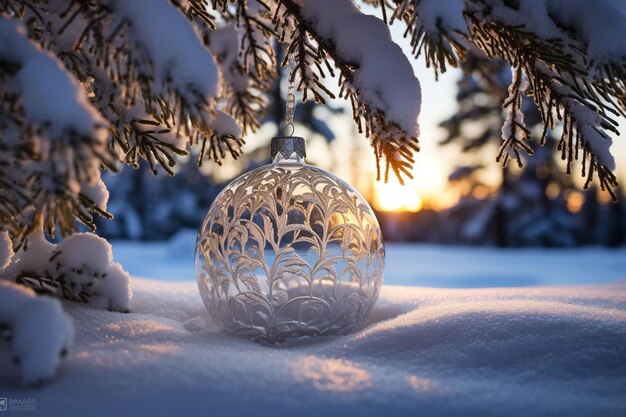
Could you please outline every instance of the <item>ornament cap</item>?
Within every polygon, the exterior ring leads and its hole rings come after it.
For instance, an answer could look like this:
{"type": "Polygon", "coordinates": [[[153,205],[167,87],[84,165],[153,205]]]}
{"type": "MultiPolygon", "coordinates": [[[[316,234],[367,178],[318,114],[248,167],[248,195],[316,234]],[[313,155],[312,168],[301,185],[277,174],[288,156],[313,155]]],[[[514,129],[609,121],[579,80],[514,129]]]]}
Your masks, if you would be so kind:
{"type": "Polygon", "coordinates": [[[271,156],[273,160],[279,152],[283,158],[288,159],[295,153],[300,158],[304,158],[306,155],[305,141],[303,137],[293,136],[278,136],[271,139],[271,156]]]}

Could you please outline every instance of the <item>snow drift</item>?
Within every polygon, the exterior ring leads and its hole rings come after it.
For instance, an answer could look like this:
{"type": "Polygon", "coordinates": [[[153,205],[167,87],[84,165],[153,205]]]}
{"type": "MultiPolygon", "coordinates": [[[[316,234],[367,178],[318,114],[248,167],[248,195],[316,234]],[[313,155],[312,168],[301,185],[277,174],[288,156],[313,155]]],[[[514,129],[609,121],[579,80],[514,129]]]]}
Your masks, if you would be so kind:
{"type": "Polygon", "coordinates": [[[321,415],[536,416],[545,415],[616,416],[624,412],[626,389],[626,283],[600,286],[480,289],[439,289],[384,286],[378,303],[365,329],[350,336],[314,339],[272,348],[221,334],[207,315],[194,283],[166,283],[134,279],[133,311],[129,314],[99,311],[77,303],[64,303],[76,326],[76,340],[69,359],[62,364],[60,380],[40,390],[11,389],[11,374],[0,376],[0,391],[5,397],[35,397],[40,415],[90,416],[129,415],[169,416],[181,412],[191,415],[317,416],[321,415]]]}

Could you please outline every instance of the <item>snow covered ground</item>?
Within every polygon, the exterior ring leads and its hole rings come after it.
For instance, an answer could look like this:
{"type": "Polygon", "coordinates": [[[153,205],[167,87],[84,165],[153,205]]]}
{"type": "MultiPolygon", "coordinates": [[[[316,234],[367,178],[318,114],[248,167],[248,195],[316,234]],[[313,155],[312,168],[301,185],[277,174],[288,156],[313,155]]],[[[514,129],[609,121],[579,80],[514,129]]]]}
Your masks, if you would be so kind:
{"type": "Polygon", "coordinates": [[[134,296],[129,314],[100,311],[81,304],[63,303],[75,324],[75,343],[54,381],[39,388],[16,389],[7,375],[0,376],[0,398],[36,400],[37,416],[168,416],[175,415],[220,416],[230,415],[281,416],[360,415],[383,416],[622,416],[626,415],[626,279],[625,251],[503,251],[412,245],[388,245],[386,284],[367,326],[356,334],[273,347],[260,345],[221,334],[207,315],[193,280],[192,258],[193,236],[187,232],[168,244],[143,245],[114,243],[115,256],[133,275],[154,278],[133,280],[134,296]],[[553,286],[594,282],[592,286],[553,286]],[[466,288],[498,286],[523,288],[466,288]],[[425,288],[429,286],[465,288],[425,288]]]}
{"type": "MultiPolygon", "coordinates": [[[[419,244],[387,243],[386,248],[385,285],[421,286],[445,288],[510,287],[607,283],[620,279],[626,279],[626,248],[608,250],[604,248],[564,249],[503,249],[462,247],[419,244]]],[[[123,241],[113,242],[114,257],[131,275],[161,280],[195,281],[194,258],[196,231],[185,230],[173,237],[169,242],[139,243],[123,241]]]]}

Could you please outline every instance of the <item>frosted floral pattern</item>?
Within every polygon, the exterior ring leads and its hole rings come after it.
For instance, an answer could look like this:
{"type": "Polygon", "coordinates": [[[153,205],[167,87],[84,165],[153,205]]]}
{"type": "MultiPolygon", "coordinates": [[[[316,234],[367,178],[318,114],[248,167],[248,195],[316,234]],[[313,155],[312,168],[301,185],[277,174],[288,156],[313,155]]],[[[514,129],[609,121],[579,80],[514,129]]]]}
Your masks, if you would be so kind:
{"type": "Polygon", "coordinates": [[[198,237],[196,253],[196,267],[199,289],[206,307],[219,326],[229,333],[259,341],[274,343],[305,336],[346,334],[359,328],[367,318],[377,298],[383,280],[384,248],[379,225],[367,202],[348,184],[327,172],[304,164],[279,162],[253,171],[237,179],[219,195],[209,210],[198,237]]]}

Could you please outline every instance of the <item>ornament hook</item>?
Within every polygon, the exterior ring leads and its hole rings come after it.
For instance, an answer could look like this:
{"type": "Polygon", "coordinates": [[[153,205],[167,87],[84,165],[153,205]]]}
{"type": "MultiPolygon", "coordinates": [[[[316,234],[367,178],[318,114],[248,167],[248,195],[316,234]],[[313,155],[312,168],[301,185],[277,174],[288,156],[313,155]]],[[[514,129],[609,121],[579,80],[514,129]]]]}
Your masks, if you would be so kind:
{"type": "Polygon", "coordinates": [[[295,128],[293,123],[294,119],[296,102],[295,89],[295,67],[296,65],[295,60],[292,55],[289,55],[288,60],[288,69],[289,73],[288,78],[288,88],[286,98],[284,123],[282,125],[280,130],[283,136],[291,136],[295,133],[295,128]]]}
{"type": "Polygon", "coordinates": [[[289,122],[290,123],[285,122],[287,123],[283,123],[280,130],[281,130],[282,135],[286,137],[290,137],[294,135],[295,129],[293,123],[289,122]]]}

